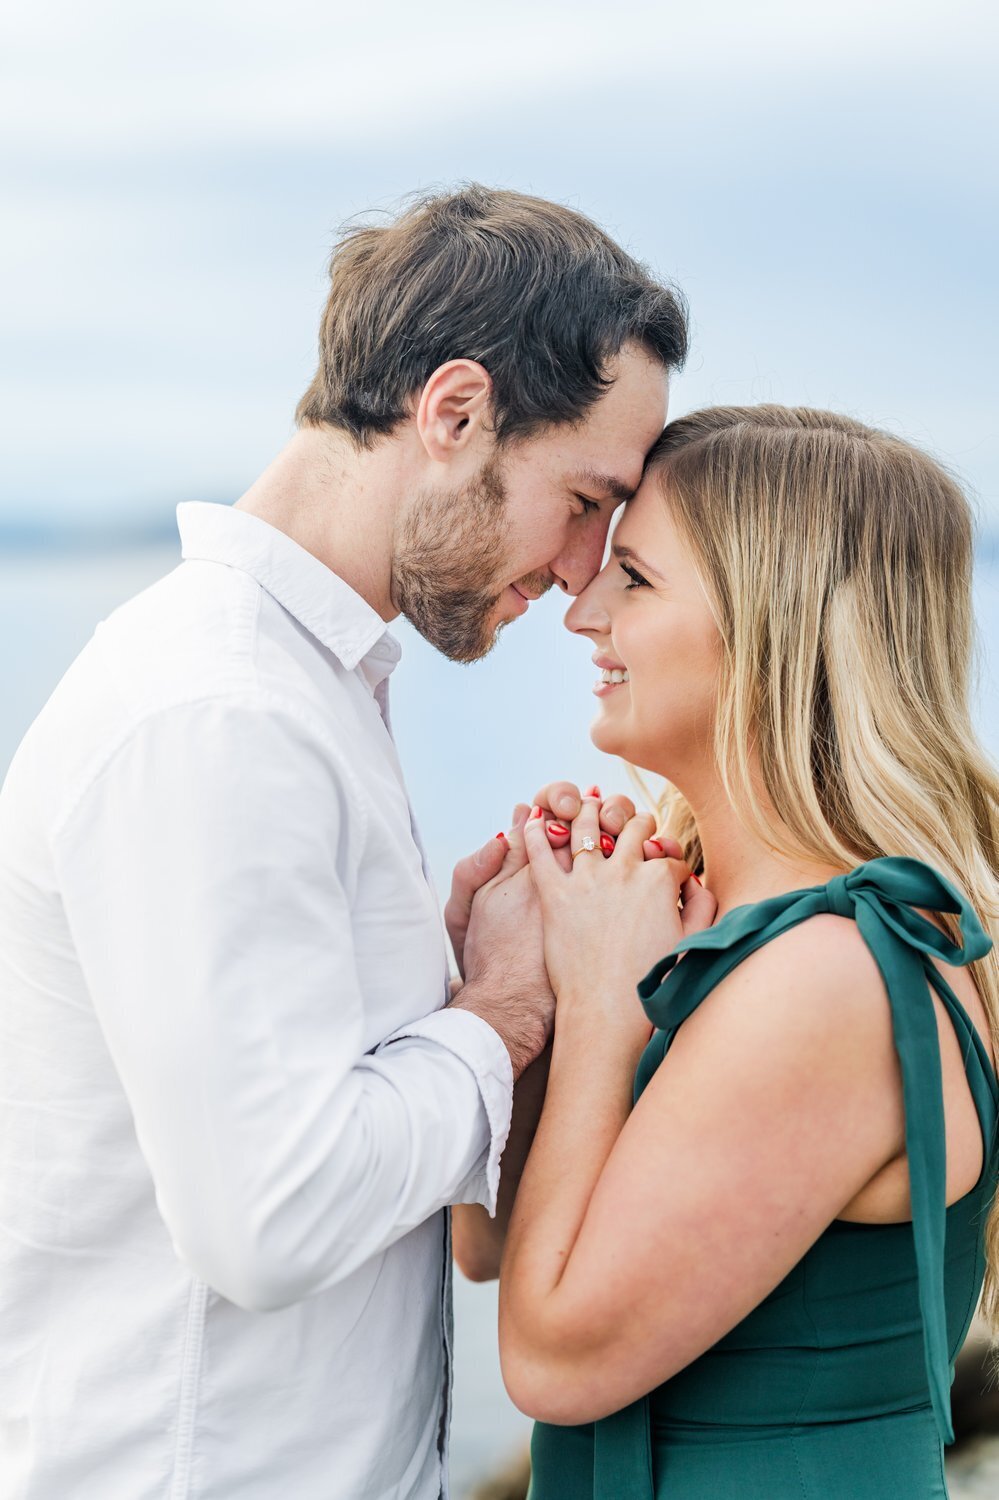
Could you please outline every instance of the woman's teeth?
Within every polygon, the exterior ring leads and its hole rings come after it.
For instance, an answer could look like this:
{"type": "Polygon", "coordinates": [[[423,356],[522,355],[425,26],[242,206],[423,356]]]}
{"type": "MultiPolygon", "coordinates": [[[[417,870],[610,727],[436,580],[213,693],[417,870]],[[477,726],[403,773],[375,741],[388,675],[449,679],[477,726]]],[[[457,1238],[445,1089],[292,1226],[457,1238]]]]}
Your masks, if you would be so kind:
{"type": "Polygon", "coordinates": [[[630,681],[628,670],[615,669],[611,670],[607,669],[603,669],[601,673],[601,681],[605,683],[612,683],[617,684],[630,681]]]}

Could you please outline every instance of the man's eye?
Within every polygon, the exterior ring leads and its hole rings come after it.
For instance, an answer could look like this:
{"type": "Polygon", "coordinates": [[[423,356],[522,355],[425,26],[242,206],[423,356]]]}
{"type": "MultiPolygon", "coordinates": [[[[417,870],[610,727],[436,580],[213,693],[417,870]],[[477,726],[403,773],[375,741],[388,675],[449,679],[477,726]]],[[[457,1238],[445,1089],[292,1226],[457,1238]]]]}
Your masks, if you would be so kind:
{"type": "Polygon", "coordinates": [[[583,514],[591,514],[600,510],[599,503],[581,495],[575,497],[580,500],[583,506],[583,514]]]}
{"type": "Polygon", "coordinates": [[[618,563],[623,572],[633,581],[626,585],[626,591],[638,587],[648,586],[648,581],[630,565],[622,561],[618,563]]]}

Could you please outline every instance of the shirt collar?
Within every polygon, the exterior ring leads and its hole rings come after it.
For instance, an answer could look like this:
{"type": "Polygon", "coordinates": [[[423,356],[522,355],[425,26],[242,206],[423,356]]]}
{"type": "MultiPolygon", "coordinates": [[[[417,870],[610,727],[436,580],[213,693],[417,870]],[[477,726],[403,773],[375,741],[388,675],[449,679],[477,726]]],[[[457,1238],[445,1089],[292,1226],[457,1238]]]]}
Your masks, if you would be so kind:
{"type": "Polygon", "coordinates": [[[367,674],[381,680],[394,669],[402,650],[379,614],[337,575],[285,533],[256,516],[221,503],[186,502],[176,507],[183,559],[218,562],[248,573],[313,636],[334,653],[346,669],[353,671],[368,654],[367,674]]]}

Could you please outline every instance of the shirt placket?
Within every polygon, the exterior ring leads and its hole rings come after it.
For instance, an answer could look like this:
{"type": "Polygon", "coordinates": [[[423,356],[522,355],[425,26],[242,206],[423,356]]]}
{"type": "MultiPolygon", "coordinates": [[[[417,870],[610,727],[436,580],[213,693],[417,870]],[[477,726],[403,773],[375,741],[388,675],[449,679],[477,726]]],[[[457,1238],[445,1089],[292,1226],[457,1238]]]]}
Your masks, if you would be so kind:
{"type": "MultiPolygon", "coordinates": [[[[444,1358],[444,1375],[441,1399],[438,1445],[441,1473],[440,1500],[449,1500],[448,1460],[453,1381],[453,1301],[450,1209],[443,1210],[443,1270],[441,1278],[440,1326],[444,1358]]],[[[373,694],[391,744],[393,762],[400,782],[405,792],[405,783],[392,732],[389,702],[389,679],[387,675],[374,685],[373,694]]],[[[425,848],[407,792],[406,796],[412,836],[420,855],[423,872],[439,912],[440,904],[425,848]]],[[[443,981],[445,1000],[449,989],[449,974],[445,945],[444,949],[443,981]]],[[[446,942],[442,915],[442,931],[446,942]]]]}

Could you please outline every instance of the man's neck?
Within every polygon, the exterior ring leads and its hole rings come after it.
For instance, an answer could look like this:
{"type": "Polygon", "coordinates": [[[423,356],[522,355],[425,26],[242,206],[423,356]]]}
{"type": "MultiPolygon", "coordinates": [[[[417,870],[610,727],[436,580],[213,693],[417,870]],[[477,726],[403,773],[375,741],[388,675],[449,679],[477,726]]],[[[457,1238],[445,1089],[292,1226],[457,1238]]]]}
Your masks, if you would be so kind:
{"type": "Polygon", "coordinates": [[[350,586],[388,622],[399,614],[391,599],[392,562],[396,514],[400,492],[399,452],[392,442],[379,443],[373,450],[359,450],[344,436],[330,429],[301,429],[236,504],[236,508],[257,516],[289,536],[350,586]]]}

